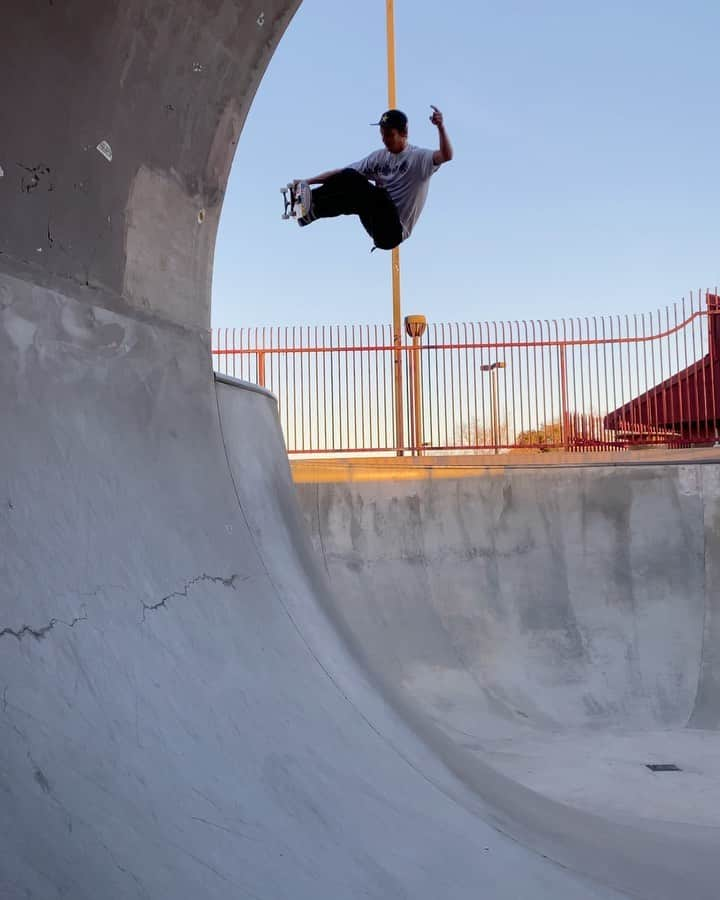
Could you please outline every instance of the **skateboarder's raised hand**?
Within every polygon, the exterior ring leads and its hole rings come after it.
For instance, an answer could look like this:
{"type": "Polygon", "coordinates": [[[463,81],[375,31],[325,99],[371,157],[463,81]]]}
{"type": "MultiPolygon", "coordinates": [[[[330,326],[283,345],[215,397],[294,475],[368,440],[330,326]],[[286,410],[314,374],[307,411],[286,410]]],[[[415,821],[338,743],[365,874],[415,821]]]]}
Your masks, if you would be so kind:
{"type": "Polygon", "coordinates": [[[433,160],[436,165],[440,165],[453,159],[453,149],[444,127],[444,118],[442,112],[435,106],[431,104],[432,113],[430,117],[430,122],[438,128],[440,143],[440,148],[433,155],[433,160]]]}

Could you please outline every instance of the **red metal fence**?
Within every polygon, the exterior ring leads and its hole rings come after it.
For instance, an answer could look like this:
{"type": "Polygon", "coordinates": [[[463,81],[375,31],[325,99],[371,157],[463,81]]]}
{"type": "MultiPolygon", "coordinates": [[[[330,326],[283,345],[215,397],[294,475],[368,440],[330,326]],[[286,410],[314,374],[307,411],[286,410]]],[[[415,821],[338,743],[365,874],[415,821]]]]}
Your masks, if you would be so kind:
{"type": "Polygon", "coordinates": [[[655,313],[571,319],[428,325],[421,337],[402,336],[404,437],[398,448],[395,433],[394,346],[391,326],[334,326],[222,329],[213,332],[213,360],[219,372],[263,385],[278,395],[281,421],[290,454],[469,452],[503,452],[521,449],[587,451],[644,445],[685,446],[714,443],[717,439],[720,380],[720,303],[716,292],[692,292],[688,298],[655,313]]]}

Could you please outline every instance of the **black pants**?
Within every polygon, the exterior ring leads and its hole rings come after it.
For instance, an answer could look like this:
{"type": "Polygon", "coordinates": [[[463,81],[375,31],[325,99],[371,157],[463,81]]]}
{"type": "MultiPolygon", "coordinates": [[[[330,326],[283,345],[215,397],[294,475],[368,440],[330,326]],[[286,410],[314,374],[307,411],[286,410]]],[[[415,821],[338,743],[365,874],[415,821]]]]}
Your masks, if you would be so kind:
{"type": "Polygon", "coordinates": [[[398,246],[402,240],[402,228],[396,208],[387,191],[371,184],[365,177],[355,170],[348,168],[331,177],[321,186],[312,190],[312,218],[327,218],[342,215],[357,215],[378,249],[390,250],[398,246]]]}

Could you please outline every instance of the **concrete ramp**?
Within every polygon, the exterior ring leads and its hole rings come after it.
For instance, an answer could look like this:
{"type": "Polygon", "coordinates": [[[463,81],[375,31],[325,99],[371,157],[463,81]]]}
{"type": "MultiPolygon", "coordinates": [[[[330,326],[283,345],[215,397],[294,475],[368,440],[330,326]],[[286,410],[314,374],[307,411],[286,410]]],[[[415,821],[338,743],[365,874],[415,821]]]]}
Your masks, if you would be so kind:
{"type": "Polygon", "coordinates": [[[629,821],[558,795],[500,758],[519,735],[526,756],[551,733],[609,736],[614,728],[675,732],[688,723],[712,739],[717,723],[714,473],[653,476],[642,490],[658,499],[667,530],[661,545],[636,543],[639,521],[613,517],[619,500],[594,490],[595,503],[562,532],[554,485],[539,478],[482,500],[484,488],[457,507],[445,534],[432,504],[456,502],[431,492],[378,499],[378,510],[393,526],[384,566],[399,590],[382,598],[383,580],[373,576],[383,522],[364,522],[359,496],[346,495],[347,520],[328,519],[335,502],[317,489],[309,491],[326,554],[315,552],[295,494],[272,397],[246,386],[213,379],[208,332],[214,240],[230,164],[252,97],[299,0],[66,0],[47,3],[6,0],[0,30],[0,658],[0,900],[315,900],[319,898],[553,900],[716,898],[718,871],[714,822],[629,821]],[[598,585],[610,557],[619,569],[602,603],[598,585]],[[411,567],[417,584],[411,595],[398,592],[411,567]],[[591,589],[573,574],[592,571],[591,589]]]}
{"type": "Polygon", "coordinates": [[[720,795],[717,672],[718,621],[717,542],[720,483],[715,456],[691,456],[681,464],[635,461],[552,467],[433,461],[293,464],[303,510],[333,587],[331,600],[338,627],[381,689],[452,770],[492,806],[506,830],[546,854],[646,897],[680,897],[689,878],[693,896],[711,896],[720,795]],[[656,774],[647,765],[675,764],[681,772],[656,774]]]}
{"type": "Polygon", "coordinates": [[[11,898],[346,897],[466,897],[479,888],[489,897],[606,898],[615,894],[538,856],[482,820],[483,802],[416,737],[348,653],[329,618],[328,586],[302,528],[272,398],[238,385],[213,383],[206,343],[191,333],[151,325],[6,278],[3,282],[0,352],[2,383],[0,453],[3,475],[2,513],[3,585],[0,648],[0,840],[0,896],[11,898]]]}

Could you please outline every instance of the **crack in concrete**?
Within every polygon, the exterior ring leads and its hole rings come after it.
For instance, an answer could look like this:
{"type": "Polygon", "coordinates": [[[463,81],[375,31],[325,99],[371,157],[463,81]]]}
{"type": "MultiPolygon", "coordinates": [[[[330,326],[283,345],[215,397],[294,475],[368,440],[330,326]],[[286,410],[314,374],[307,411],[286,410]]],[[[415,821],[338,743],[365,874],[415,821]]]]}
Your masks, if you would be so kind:
{"type": "Polygon", "coordinates": [[[253,842],[260,843],[259,839],[246,834],[242,832],[228,827],[197,816],[191,816],[192,820],[208,826],[225,832],[236,837],[253,842]]]}
{"type": "MultiPolygon", "coordinates": [[[[193,787],[191,790],[200,797],[204,800],[211,806],[215,809],[222,814],[226,811],[217,804],[209,797],[198,789],[193,787]]],[[[246,825],[249,824],[243,819],[239,818],[239,821],[246,825]]]]}
{"type": "Polygon", "coordinates": [[[41,769],[35,764],[33,774],[34,779],[41,789],[46,794],[51,794],[52,792],[50,782],[41,769]]]}
{"type": "Polygon", "coordinates": [[[31,744],[29,737],[11,719],[8,710],[8,695],[9,685],[3,689],[2,700],[2,712],[8,726],[26,747],[25,755],[30,764],[32,770],[33,780],[40,788],[42,793],[48,796],[53,804],[62,812],[65,818],[65,825],[69,834],[73,833],[73,818],[69,810],[53,791],[52,783],[35,759],[30,748],[31,744]]]}
{"type": "Polygon", "coordinates": [[[3,715],[9,727],[26,746],[29,746],[29,739],[11,719],[8,711],[9,703],[7,695],[10,686],[6,686],[3,691],[2,704],[2,709],[3,715]]]}
{"type": "Polygon", "coordinates": [[[128,869],[115,862],[116,868],[122,873],[130,877],[134,882],[136,886],[138,895],[143,900],[150,900],[149,896],[140,878],[128,869]]]}
{"type": "Polygon", "coordinates": [[[63,625],[68,628],[73,629],[78,622],[86,621],[88,617],[86,608],[82,606],[83,614],[74,618],[69,622],[63,620],[58,618],[53,618],[45,625],[38,628],[34,628],[28,625],[24,625],[18,629],[7,627],[0,629],[0,638],[7,636],[11,636],[20,641],[27,636],[31,637],[38,641],[42,640],[58,625],[63,625]]]}
{"type": "Polygon", "coordinates": [[[143,612],[141,621],[145,622],[147,613],[156,611],[161,608],[167,609],[167,602],[175,598],[187,598],[191,588],[202,582],[208,582],[216,584],[221,584],[234,590],[238,581],[247,581],[252,576],[241,576],[238,574],[234,574],[227,578],[219,576],[211,576],[204,573],[186,582],[182,590],[173,592],[165,596],[156,603],[149,604],[142,600],[143,612]]]}
{"type": "Polygon", "coordinates": [[[253,892],[246,886],[238,882],[222,872],[217,868],[204,860],[185,847],[171,840],[167,840],[167,844],[171,847],[180,851],[199,865],[213,873],[219,879],[224,882],[232,885],[241,892],[243,896],[256,900],[260,900],[260,896],[253,892]]]}

